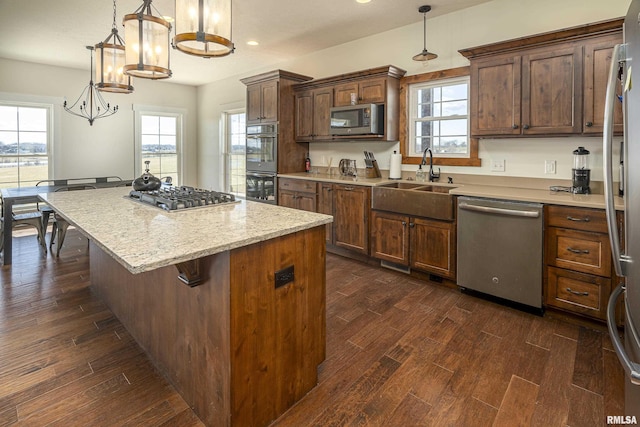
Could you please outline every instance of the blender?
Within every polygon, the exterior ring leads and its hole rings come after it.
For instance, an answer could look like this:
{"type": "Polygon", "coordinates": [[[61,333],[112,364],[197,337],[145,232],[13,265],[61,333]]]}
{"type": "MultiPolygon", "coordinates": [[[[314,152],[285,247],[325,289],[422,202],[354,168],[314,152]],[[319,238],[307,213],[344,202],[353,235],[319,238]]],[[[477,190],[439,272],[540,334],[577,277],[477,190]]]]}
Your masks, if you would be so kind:
{"type": "Polygon", "coordinates": [[[590,194],[590,187],[589,189],[590,180],[589,157],[590,152],[583,147],[577,147],[579,148],[573,151],[574,159],[573,157],[572,182],[572,194],[590,194]]]}

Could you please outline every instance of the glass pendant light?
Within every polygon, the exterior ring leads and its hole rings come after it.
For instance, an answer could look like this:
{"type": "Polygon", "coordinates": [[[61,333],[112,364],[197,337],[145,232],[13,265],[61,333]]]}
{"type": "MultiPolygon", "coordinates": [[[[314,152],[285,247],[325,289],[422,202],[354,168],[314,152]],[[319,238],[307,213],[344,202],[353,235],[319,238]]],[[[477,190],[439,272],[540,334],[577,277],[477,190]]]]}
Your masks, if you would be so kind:
{"type": "Polygon", "coordinates": [[[113,23],[111,32],[105,40],[95,45],[96,56],[95,57],[95,63],[96,73],[95,77],[97,90],[102,91],[120,93],[130,93],[134,90],[131,84],[131,77],[125,74],[123,69],[125,64],[125,45],[118,33],[116,25],[116,0],[113,0],[113,23]]]}
{"type": "Polygon", "coordinates": [[[172,73],[169,66],[169,53],[171,24],[153,7],[158,16],[152,16],[152,0],[144,0],[142,5],[133,13],[125,15],[123,19],[123,24],[125,28],[126,64],[123,69],[126,74],[137,77],[152,79],[162,79],[170,77],[172,73]]]}
{"type": "Polygon", "coordinates": [[[424,5],[419,7],[418,11],[423,14],[424,39],[423,51],[417,55],[413,56],[413,60],[418,61],[425,61],[432,60],[437,58],[437,54],[428,51],[426,47],[426,13],[431,10],[431,6],[427,5],[424,5]]]}
{"type": "Polygon", "coordinates": [[[88,119],[90,126],[97,119],[110,116],[116,113],[118,109],[117,105],[111,107],[102,97],[99,91],[95,90],[93,79],[93,46],[85,47],[91,51],[90,70],[90,79],[89,83],[82,92],[76,101],[69,107],[65,99],[63,106],[66,111],[74,115],[88,119]]]}
{"type": "Polygon", "coordinates": [[[176,0],[175,4],[176,16],[176,33],[173,42],[175,48],[185,53],[207,58],[226,56],[234,51],[234,45],[231,40],[232,34],[232,0],[176,0]]]}

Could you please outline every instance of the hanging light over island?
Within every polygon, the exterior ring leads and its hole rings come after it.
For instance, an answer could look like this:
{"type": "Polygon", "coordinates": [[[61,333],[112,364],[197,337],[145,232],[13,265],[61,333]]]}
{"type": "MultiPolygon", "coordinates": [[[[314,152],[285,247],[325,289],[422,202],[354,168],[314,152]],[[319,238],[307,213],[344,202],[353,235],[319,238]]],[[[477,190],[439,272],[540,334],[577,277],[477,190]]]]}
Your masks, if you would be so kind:
{"type": "Polygon", "coordinates": [[[232,40],[232,0],[176,0],[175,5],[176,14],[175,27],[176,33],[173,40],[173,46],[182,52],[189,54],[206,58],[227,56],[235,50],[232,40]]]}
{"type": "Polygon", "coordinates": [[[124,74],[125,57],[126,53],[125,45],[121,37],[119,36],[116,24],[116,1],[113,2],[113,22],[111,32],[105,40],[95,45],[96,89],[101,91],[127,94],[133,92],[134,89],[131,83],[131,76],[124,74]]]}
{"type": "Polygon", "coordinates": [[[131,76],[150,79],[165,79],[172,75],[169,64],[170,58],[169,54],[171,25],[152,5],[152,0],[144,0],[142,5],[133,13],[125,15],[123,19],[123,24],[125,28],[126,64],[123,68],[124,72],[131,76]],[[152,12],[152,6],[155,11],[158,16],[154,16],[152,12]]]}

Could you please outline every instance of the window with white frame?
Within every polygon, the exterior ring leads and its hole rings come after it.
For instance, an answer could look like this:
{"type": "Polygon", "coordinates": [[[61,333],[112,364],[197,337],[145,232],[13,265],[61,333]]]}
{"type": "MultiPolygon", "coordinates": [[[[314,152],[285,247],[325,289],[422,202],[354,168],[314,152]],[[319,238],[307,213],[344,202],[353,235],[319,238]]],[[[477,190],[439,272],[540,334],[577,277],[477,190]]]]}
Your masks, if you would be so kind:
{"type": "Polygon", "coordinates": [[[20,103],[8,103],[0,102],[0,188],[35,186],[38,181],[49,179],[49,167],[51,163],[52,119],[52,105],[44,104],[20,103]]]}
{"type": "Polygon", "coordinates": [[[409,98],[409,149],[408,156],[413,157],[421,157],[427,148],[431,148],[434,157],[470,157],[469,138],[468,101],[469,95],[469,77],[461,77],[414,84],[410,85],[409,98]]]}
{"type": "Polygon", "coordinates": [[[246,188],[246,164],[245,160],[246,138],[246,131],[245,112],[238,110],[226,112],[223,116],[224,135],[222,151],[225,162],[224,191],[241,196],[245,196],[246,188]]]}
{"type": "Polygon", "coordinates": [[[136,156],[138,160],[136,167],[141,168],[135,172],[144,171],[145,161],[149,161],[149,172],[160,179],[171,177],[174,184],[182,183],[181,163],[182,143],[182,127],[183,115],[179,113],[146,111],[136,111],[137,133],[136,156]]]}

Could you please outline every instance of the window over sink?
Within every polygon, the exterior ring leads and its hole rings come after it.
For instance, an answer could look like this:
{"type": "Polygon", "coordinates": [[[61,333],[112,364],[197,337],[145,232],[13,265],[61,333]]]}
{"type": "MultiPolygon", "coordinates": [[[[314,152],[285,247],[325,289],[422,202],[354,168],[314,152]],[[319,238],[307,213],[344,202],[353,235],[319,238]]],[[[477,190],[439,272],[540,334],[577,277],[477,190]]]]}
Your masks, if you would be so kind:
{"type": "Polygon", "coordinates": [[[477,139],[470,137],[469,126],[469,66],[403,77],[401,81],[401,115],[400,146],[404,164],[420,164],[425,149],[431,148],[435,164],[461,166],[480,166],[477,139]]]}

